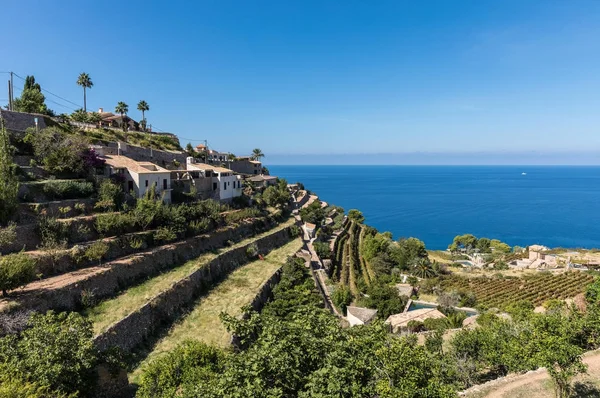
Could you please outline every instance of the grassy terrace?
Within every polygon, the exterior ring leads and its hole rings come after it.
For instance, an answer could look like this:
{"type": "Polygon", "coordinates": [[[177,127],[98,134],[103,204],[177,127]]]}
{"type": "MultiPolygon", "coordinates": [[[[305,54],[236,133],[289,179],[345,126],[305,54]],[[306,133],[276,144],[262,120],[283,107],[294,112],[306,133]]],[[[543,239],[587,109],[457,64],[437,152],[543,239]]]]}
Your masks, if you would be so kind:
{"type": "Polygon", "coordinates": [[[230,336],[218,317],[222,311],[235,316],[241,314],[241,307],[250,303],[258,291],[258,289],[277,269],[283,265],[288,256],[295,254],[302,246],[302,241],[298,238],[277,249],[273,250],[262,260],[258,260],[243,266],[231,273],[225,280],[215,287],[206,295],[199,299],[192,311],[178,323],[174,325],[166,336],[158,342],[151,354],[139,365],[132,375],[133,381],[140,375],[142,370],[147,363],[164,353],[170,351],[184,341],[192,339],[200,340],[208,344],[226,347],[230,344],[230,336]]]}
{"type": "Polygon", "coordinates": [[[189,275],[222,253],[248,244],[258,239],[289,226],[295,222],[291,217],[289,220],[270,230],[237,243],[229,247],[219,249],[218,251],[206,253],[193,260],[189,261],[182,265],[148,280],[143,283],[126,290],[121,294],[112,299],[104,301],[98,305],[87,310],[86,314],[93,324],[95,336],[107,330],[109,326],[141,307],[148,301],[154,297],[167,289],[175,283],[189,275]]]}

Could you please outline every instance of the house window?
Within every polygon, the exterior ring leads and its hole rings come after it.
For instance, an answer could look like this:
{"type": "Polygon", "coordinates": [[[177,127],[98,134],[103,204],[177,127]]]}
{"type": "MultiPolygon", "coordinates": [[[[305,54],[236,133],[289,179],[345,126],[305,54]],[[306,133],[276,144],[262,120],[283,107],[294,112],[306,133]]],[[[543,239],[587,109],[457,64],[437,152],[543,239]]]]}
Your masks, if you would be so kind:
{"type": "Polygon", "coordinates": [[[129,180],[131,181],[128,181],[128,192],[130,192],[134,190],[134,186],[133,181],[129,180]]]}
{"type": "Polygon", "coordinates": [[[164,190],[168,189],[167,179],[163,179],[163,188],[164,190]]]}
{"type": "Polygon", "coordinates": [[[213,191],[216,191],[218,187],[218,186],[216,182],[214,182],[213,185],[213,191]]]}
{"type": "Polygon", "coordinates": [[[228,189],[227,188],[227,184],[228,183],[224,182],[224,190],[228,189]]]}
{"type": "Polygon", "coordinates": [[[145,180],[145,187],[148,187],[149,181],[147,180],[145,180]]]}

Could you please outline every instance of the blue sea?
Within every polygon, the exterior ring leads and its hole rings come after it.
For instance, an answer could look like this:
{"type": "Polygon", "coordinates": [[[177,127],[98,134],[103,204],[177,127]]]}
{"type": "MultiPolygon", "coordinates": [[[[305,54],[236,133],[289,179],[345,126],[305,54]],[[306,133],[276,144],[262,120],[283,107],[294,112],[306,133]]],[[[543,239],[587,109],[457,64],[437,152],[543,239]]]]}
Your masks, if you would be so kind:
{"type": "Polygon", "coordinates": [[[323,200],[342,207],[347,210],[355,208],[363,212],[367,223],[381,231],[391,231],[395,239],[412,236],[423,240],[429,249],[445,249],[457,234],[471,233],[479,237],[497,238],[511,245],[541,244],[552,247],[600,248],[600,167],[557,166],[284,166],[268,166],[271,174],[287,179],[289,183],[301,182],[323,200]]]}

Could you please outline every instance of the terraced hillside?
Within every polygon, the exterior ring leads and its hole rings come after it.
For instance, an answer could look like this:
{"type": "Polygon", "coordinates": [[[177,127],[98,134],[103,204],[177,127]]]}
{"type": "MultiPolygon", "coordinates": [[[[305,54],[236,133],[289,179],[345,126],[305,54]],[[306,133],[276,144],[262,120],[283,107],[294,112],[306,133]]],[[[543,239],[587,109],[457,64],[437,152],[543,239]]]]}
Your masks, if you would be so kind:
{"type": "Polygon", "coordinates": [[[147,357],[143,360],[132,374],[130,379],[134,382],[149,362],[172,350],[186,340],[195,340],[225,348],[229,346],[231,338],[218,316],[223,312],[233,316],[240,316],[242,307],[250,304],[260,289],[282,266],[288,257],[294,255],[302,246],[301,240],[297,238],[279,248],[274,249],[262,259],[256,260],[240,267],[227,276],[223,281],[217,284],[196,302],[192,310],[178,322],[172,326],[168,332],[154,347],[147,357]]]}
{"type": "Polygon", "coordinates": [[[333,247],[333,263],[330,272],[333,279],[339,281],[341,284],[349,286],[353,294],[358,294],[357,283],[359,279],[369,285],[375,276],[368,262],[361,256],[360,249],[361,245],[366,229],[364,225],[347,218],[343,226],[343,230],[337,238],[333,247]]]}

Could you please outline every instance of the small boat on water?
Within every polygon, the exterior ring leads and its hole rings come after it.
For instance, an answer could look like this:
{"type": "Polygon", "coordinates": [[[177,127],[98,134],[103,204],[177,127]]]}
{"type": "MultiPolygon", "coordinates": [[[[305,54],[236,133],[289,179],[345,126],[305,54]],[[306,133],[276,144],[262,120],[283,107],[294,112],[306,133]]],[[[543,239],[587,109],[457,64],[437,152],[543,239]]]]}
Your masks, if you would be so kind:
{"type": "Polygon", "coordinates": [[[528,173],[522,172],[522,174],[523,176],[527,174],[528,173]]]}

